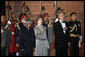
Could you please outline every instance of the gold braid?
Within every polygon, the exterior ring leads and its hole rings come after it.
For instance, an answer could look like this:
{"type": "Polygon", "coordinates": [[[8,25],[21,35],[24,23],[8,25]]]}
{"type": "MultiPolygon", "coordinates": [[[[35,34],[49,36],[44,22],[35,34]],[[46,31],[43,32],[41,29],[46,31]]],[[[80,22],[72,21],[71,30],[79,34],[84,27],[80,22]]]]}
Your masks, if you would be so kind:
{"type": "Polygon", "coordinates": [[[69,27],[73,29],[69,31],[72,32],[76,27],[76,32],[77,30],[77,25],[75,23],[73,27],[69,27]]]}

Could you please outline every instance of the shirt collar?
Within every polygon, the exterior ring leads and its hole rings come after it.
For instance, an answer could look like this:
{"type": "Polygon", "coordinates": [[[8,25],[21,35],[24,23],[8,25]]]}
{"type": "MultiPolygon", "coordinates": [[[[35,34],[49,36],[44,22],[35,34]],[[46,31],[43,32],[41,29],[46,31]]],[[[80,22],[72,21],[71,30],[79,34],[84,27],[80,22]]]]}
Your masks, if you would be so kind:
{"type": "Polygon", "coordinates": [[[60,20],[59,19],[60,23],[64,23],[65,22],[60,20]]]}

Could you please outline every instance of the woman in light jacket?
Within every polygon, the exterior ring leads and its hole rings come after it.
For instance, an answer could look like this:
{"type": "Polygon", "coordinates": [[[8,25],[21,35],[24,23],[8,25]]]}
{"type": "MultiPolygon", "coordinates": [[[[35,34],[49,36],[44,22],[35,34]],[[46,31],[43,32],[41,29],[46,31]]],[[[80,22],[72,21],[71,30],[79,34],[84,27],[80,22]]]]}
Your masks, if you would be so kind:
{"type": "Polygon", "coordinates": [[[36,24],[34,31],[35,29],[36,42],[35,55],[36,56],[48,56],[48,51],[46,51],[50,48],[49,45],[47,38],[46,32],[46,28],[42,25],[43,21],[42,18],[39,18],[37,21],[37,26],[36,24]]]}

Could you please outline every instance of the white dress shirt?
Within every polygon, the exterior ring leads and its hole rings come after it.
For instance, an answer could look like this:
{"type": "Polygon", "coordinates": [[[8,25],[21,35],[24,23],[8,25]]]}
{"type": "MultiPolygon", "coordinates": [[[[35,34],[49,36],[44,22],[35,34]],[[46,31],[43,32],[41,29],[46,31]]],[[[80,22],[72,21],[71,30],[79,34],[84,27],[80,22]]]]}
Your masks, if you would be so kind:
{"type": "MultiPolygon", "coordinates": [[[[66,25],[64,21],[63,23],[61,20],[59,20],[61,24],[63,29],[67,26],[66,25]]],[[[64,29],[63,32],[65,33],[64,29]]]]}

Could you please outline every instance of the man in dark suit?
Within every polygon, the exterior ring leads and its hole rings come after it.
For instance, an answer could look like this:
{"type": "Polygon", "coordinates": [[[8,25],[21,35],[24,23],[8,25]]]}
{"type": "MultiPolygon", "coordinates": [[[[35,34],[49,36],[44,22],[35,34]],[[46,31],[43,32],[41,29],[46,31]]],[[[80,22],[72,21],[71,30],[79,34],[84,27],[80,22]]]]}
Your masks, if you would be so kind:
{"type": "Polygon", "coordinates": [[[16,45],[18,48],[17,53],[19,54],[16,56],[22,56],[23,54],[23,52],[19,52],[20,50],[20,44],[21,32],[23,32],[24,28],[27,28],[25,26],[26,18],[27,20],[26,15],[25,13],[21,13],[19,16],[19,20],[20,22],[16,24],[15,31],[15,39],[16,45]]]}
{"type": "Polygon", "coordinates": [[[1,56],[8,56],[9,50],[9,48],[12,42],[11,35],[11,33],[9,32],[11,32],[9,28],[5,29],[7,28],[5,28],[7,24],[5,20],[6,20],[4,15],[2,15],[1,18],[1,56]],[[3,20],[3,21],[2,22],[2,20],[3,20]]]}
{"type": "Polygon", "coordinates": [[[68,48],[69,34],[69,29],[68,24],[65,20],[64,22],[65,16],[65,12],[60,11],[58,14],[59,22],[58,20],[55,24],[54,22],[54,26],[52,27],[54,27],[55,41],[55,46],[56,52],[56,56],[67,56],[68,54],[68,48]]]}
{"type": "Polygon", "coordinates": [[[33,51],[35,47],[35,37],[34,30],[35,29],[31,28],[31,20],[27,19],[25,23],[25,28],[22,30],[20,35],[21,35],[19,42],[20,40],[20,51],[23,51],[24,52],[23,56],[33,56],[33,51]]]}

